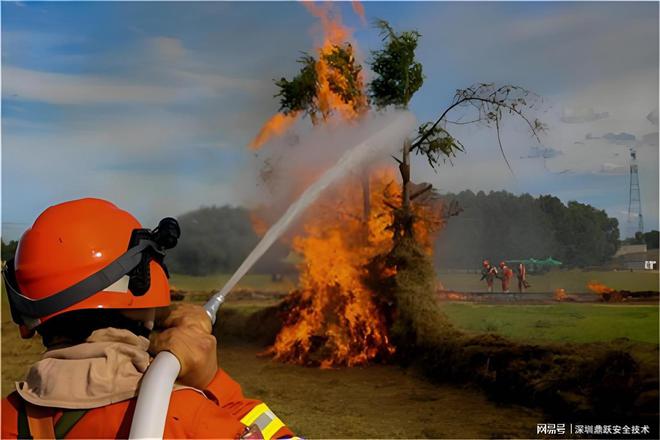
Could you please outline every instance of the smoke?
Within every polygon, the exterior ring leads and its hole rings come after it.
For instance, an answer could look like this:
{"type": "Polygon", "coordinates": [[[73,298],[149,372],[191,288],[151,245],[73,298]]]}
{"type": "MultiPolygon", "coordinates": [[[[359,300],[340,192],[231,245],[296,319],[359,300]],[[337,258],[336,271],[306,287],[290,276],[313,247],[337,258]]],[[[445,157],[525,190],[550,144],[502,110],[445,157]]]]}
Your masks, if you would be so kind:
{"type": "Polygon", "coordinates": [[[370,112],[358,120],[348,121],[332,118],[322,125],[313,126],[301,118],[287,133],[272,139],[256,152],[236,186],[244,205],[255,211],[258,217],[268,223],[272,223],[285,210],[288,205],[322,174],[336,164],[340,157],[351,148],[371,137],[370,147],[360,158],[354,157],[349,175],[358,176],[365,168],[393,162],[391,155],[401,149],[406,138],[412,134],[415,126],[415,118],[410,112],[390,109],[382,112],[370,112]],[[377,135],[386,132],[386,137],[377,135]],[[392,130],[393,125],[400,127],[392,130]]]}

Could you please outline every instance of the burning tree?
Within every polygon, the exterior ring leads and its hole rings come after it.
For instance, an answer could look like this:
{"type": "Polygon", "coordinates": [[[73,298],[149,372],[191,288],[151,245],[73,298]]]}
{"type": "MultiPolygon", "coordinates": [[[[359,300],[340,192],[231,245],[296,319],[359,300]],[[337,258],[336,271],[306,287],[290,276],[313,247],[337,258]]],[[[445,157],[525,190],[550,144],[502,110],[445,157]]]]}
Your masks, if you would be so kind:
{"type": "MultiPolygon", "coordinates": [[[[354,365],[389,357],[395,352],[389,333],[394,332],[401,342],[415,342],[437,331],[434,306],[435,278],[430,259],[433,233],[440,228],[445,218],[458,213],[457,206],[443,207],[434,199],[431,184],[415,185],[411,180],[410,154],[424,155],[433,169],[465,147],[446,130],[449,123],[482,123],[495,126],[499,141],[501,119],[506,114],[516,114],[527,122],[535,136],[543,125],[527,118],[524,111],[534,105],[534,94],[520,87],[480,84],[457,92],[454,99],[435,121],[421,124],[415,137],[405,142],[397,160],[401,183],[397,183],[392,166],[383,169],[365,166],[360,176],[361,194],[356,193],[354,181],[341,183],[317,204],[314,214],[305,221],[304,234],[294,237],[293,248],[304,257],[300,267],[300,288],[288,295],[284,325],[270,351],[278,359],[302,364],[323,366],[354,365]],[[477,114],[470,122],[450,121],[446,118],[457,108],[469,108],[477,114]]],[[[384,38],[385,48],[374,52],[371,65],[376,78],[366,87],[362,67],[356,60],[347,30],[330,11],[305,2],[312,13],[321,18],[326,38],[315,56],[305,53],[299,60],[301,71],[291,79],[278,79],[280,111],[266,123],[250,146],[257,149],[272,136],[283,134],[298,118],[307,116],[313,124],[326,124],[332,116],[357,122],[368,112],[391,106],[405,108],[424,82],[422,65],[414,57],[420,33],[413,31],[396,33],[386,21],[376,22],[384,38]]]]}

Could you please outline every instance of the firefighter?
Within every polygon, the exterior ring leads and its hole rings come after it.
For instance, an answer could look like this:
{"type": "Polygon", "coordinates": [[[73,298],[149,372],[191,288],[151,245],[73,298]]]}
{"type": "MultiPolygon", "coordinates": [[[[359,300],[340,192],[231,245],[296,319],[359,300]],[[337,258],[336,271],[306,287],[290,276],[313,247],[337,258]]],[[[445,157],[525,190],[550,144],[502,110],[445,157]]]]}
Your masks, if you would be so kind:
{"type": "Polygon", "coordinates": [[[503,260],[499,265],[501,270],[500,278],[502,283],[502,289],[503,293],[509,293],[509,287],[511,280],[513,276],[513,272],[506,264],[503,260]]]}
{"type": "Polygon", "coordinates": [[[518,289],[520,293],[523,293],[526,289],[530,287],[530,284],[527,282],[526,277],[526,268],[524,264],[525,263],[520,262],[517,266],[516,277],[517,275],[518,285],[518,289]]]}
{"type": "Polygon", "coordinates": [[[496,268],[490,264],[489,260],[484,260],[482,264],[482,272],[481,270],[482,275],[481,280],[486,280],[488,289],[488,292],[493,292],[493,287],[494,279],[497,277],[498,273],[496,268]]]}
{"type": "Polygon", "coordinates": [[[177,383],[171,395],[164,433],[165,438],[288,438],[294,435],[264,403],[243,397],[241,386],[218,367],[216,345],[209,319],[202,307],[191,305],[171,307],[167,270],[163,260],[165,251],[175,245],[180,233],[175,219],[164,219],[155,230],[144,229],[132,215],[101,199],[81,199],[53,206],[44,211],[20,239],[15,259],[9,261],[3,271],[13,318],[25,338],[39,332],[46,350],[41,360],[29,367],[25,380],[16,383],[16,390],[2,401],[2,438],[128,438],[140,381],[154,355],[161,351],[170,351],[182,364],[177,383]]]}

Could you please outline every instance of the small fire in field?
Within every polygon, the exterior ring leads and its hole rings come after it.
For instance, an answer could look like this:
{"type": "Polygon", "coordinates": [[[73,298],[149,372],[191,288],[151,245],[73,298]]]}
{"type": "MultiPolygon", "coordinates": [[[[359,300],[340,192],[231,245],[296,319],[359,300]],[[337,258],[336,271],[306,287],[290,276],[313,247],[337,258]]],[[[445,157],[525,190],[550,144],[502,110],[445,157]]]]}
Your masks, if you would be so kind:
{"type": "Polygon", "coordinates": [[[599,295],[608,294],[615,292],[615,290],[609,287],[604,284],[594,281],[590,281],[587,285],[588,289],[592,292],[599,295]]]}
{"type": "Polygon", "coordinates": [[[563,288],[556,288],[554,292],[554,300],[559,301],[565,301],[567,298],[567,294],[565,289],[563,288]]]}
{"type": "Polygon", "coordinates": [[[590,281],[587,285],[588,289],[593,293],[600,295],[602,301],[609,302],[618,302],[625,301],[630,292],[619,291],[611,288],[601,283],[594,281],[590,281]]]}

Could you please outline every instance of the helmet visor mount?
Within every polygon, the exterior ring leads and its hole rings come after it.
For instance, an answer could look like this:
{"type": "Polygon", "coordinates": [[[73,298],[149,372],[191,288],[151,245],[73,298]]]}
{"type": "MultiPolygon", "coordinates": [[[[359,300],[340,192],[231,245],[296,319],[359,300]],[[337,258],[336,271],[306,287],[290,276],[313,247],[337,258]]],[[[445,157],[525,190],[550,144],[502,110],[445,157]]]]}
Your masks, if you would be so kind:
{"type": "Polygon", "coordinates": [[[150,274],[149,265],[152,260],[156,262],[161,266],[169,278],[169,274],[163,260],[167,249],[175,247],[180,235],[180,229],[178,223],[174,218],[169,217],[161,220],[157,228],[152,230],[146,229],[137,229],[133,230],[127,251],[102,269],[71,286],[61,291],[41,299],[31,299],[21,293],[17,283],[13,259],[8,261],[2,271],[4,280],[8,295],[12,317],[15,323],[32,329],[40,324],[40,319],[58,312],[88,298],[112,285],[125,276],[129,276],[129,291],[135,296],[143,296],[150,288],[150,274]]]}

